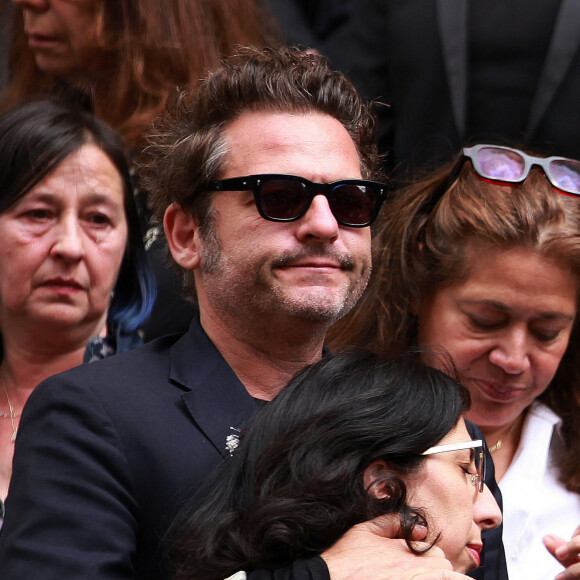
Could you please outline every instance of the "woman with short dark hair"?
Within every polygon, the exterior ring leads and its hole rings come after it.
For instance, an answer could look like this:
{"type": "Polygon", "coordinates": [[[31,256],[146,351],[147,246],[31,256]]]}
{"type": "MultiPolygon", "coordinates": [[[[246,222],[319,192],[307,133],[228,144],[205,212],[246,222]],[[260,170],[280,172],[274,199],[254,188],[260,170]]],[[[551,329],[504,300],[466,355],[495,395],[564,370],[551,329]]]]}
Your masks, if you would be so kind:
{"type": "MultiPolygon", "coordinates": [[[[494,528],[501,522],[501,512],[483,481],[483,451],[481,441],[472,441],[460,416],[467,406],[466,391],[446,374],[406,358],[388,360],[363,351],[328,357],[300,372],[258,415],[229,462],[223,463],[209,483],[210,496],[197,511],[178,526],[179,534],[171,547],[176,580],[221,579],[238,570],[274,569],[320,555],[353,526],[370,521],[381,527],[381,517],[396,515],[400,522],[400,535],[417,555],[437,544],[458,573],[478,567],[482,530],[494,528]]],[[[316,578],[328,578],[328,572],[322,564],[316,578]]]]}
{"type": "Polygon", "coordinates": [[[10,478],[14,444],[23,407],[32,390],[47,377],[75,366],[133,348],[142,342],[138,329],[149,314],[155,295],[153,278],[147,266],[127,161],[122,147],[111,129],[92,115],[76,107],[53,100],[39,100],[0,115],[0,310],[0,499],[5,500],[10,478]]]}
{"type": "MultiPolygon", "coordinates": [[[[220,63],[221,59],[234,53],[240,45],[277,45],[277,28],[260,0],[42,0],[0,0],[0,6],[13,3],[12,34],[9,59],[10,80],[1,95],[0,108],[14,107],[34,95],[60,95],[78,91],[90,104],[96,115],[121,134],[125,145],[136,158],[144,147],[144,135],[152,119],[163,110],[168,97],[180,89],[194,89],[199,79],[220,63]]],[[[151,224],[148,203],[137,182],[137,199],[143,225],[148,258],[156,274],[159,297],[144,328],[146,340],[188,329],[195,308],[182,297],[180,282],[167,265],[167,250],[160,222],[151,224]]]]}

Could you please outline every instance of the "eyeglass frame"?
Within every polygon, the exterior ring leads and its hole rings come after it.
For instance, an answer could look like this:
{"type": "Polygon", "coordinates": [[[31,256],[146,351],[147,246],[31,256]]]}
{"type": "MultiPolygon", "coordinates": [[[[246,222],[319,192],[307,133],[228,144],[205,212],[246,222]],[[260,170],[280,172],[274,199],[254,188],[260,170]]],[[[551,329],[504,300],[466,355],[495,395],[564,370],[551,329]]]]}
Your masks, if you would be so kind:
{"type": "Polygon", "coordinates": [[[390,189],[390,184],[364,179],[344,179],[326,183],[320,182],[314,182],[300,176],[285,174],[258,174],[210,181],[205,187],[209,191],[251,191],[254,197],[254,201],[260,216],[268,221],[286,223],[297,221],[307,213],[316,195],[323,195],[327,200],[331,211],[338,224],[346,227],[361,228],[371,226],[377,217],[390,189]],[[289,218],[275,218],[266,214],[261,204],[261,180],[279,179],[299,182],[305,184],[310,197],[303,210],[297,216],[289,218]],[[334,212],[329,196],[333,189],[342,185],[365,186],[375,192],[376,204],[373,216],[366,222],[359,224],[347,223],[337,217],[334,212]]]}
{"type": "Polygon", "coordinates": [[[475,486],[479,493],[483,493],[485,480],[486,468],[486,462],[484,444],[482,440],[472,440],[470,441],[453,443],[433,446],[424,451],[419,455],[426,456],[447,452],[469,449],[475,449],[479,448],[480,459],[479,464],[481,468],[476,470],[479,472],[471,476],[471,483],[475,486]]]}
{"type": "Polygon", "coordinates": [[[428,210],[431,211],[455,181],[459,175],[465,163],[468,159],[472,162],[473,169],[478,176],[483,179],[497,184],[514,185],[524,182],[527,178],[532,168],[536,165],[540,166],[553,188],[565,195],[580,196],[580,193],[567,191],[554,184],[547,170],[550,162],[557,161],[571,161],[576,163],[580,163],[580,161],[575,159],[557,156],[543,157],[534,156],[518,149],[506,146],[491,144],[478,144],[468,147],[463,147],[461,151],[443,183],[434,193],[428,206],[428,210]],[[482,174],[479,164],[476,159],[477,152],[485,148],[493,148],[513,152],[521,156],[524,161],[524,165],[522,177],[514,180],[489,177],[482,174]]]}
{"type": "Polygon", "coordinates": [[[477,154],[481,149],[488,148],[498,149],[515,153],[521,156],[524,162],[521,177],[516,179],[497,178],[498,183],[516,184],[521,183],[527,179],[531,170],[535,166],[540,166],[553,187],[558,190],[570,195],[580,196],[580,192],[571,191],[564,189],[553,182],[549,172],[550,163],[557,161],[580,163],[580,161],[575,159],[558,156],[542,157],[532,155],[518,149],[506,146],[487,144],[479,144],[469,147],[464,147],[462,151],[463,155],[471,160],[475,170],[482,177],[496,182],[496,178],[482,175],[482,171],[477,158],[477,154]]]}

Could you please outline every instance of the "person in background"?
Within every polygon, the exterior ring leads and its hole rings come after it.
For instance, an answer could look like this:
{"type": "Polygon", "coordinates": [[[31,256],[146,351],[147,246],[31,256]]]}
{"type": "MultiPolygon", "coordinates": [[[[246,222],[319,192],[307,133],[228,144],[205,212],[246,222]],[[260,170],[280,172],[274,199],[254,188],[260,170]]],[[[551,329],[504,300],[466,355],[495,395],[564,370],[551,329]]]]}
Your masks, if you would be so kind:
{"type": "Polygon", "coordinates": [[[330,58],[332,66],[348,74],[363,95],[387,104],[376,108],[380,117],[379,150],[388,153],[387,162],[399,177],[411,180],[425,170],[451,160],[460,147],[478,142],[524,144],[545,155],[562,155],[580,160],[580,117],[576,112],[580,99],[580,3],[576,0],[552,0],[533,2],[513,0],[354,0],[350,18],[345,27],[329,37],[320,50],[330,58]]]}
{"type": "MultiPolygon", "coordinates": [[[[78,91],[85,95],[97,115],[121,134],[131,152],[137,156],[143,145],[143,136],[153,117],[163,110],[166,100],[180,87],[191,87],[225,56],[230,55],[238,45],[272,46],[277,44],[277,30],[266,10],[255,0],[15,0],[14,4],[9,62],[10,79],[0,104],[10,108],[31,95],[78,91]]],[[[137,201],[144,227],[147,255],[156,275],[159,294],[152,313],[144,328],[146,341],[166,333],[186,331],[195,311],[194,307],[182,297],[179,281],[167,264],[167,247],[158,239],[163,236],[161,224],[150,222],[151,213],[137,183],[137,201]]],[[[13,0],[0,0],[0,4],[11,4],[13,0]]]]}
{"type": "MultiPolygon", "coordinates": [[[[0,54],[5,55],[8,53],[10,40],[10,26],[12,5],[11,4],[4,6],[0,5],[0,54]]],[[[8,65],[7,60],[3,55],[0,59],[0,91],[5,87],[8,82],[8,65]]]]}
{"type": "Polygon", "coordinates": [[[6,499],[12,468],[12,461],[22,410],[31,392],[47,377],[75,366],[133,348],[143,343],[138,329],[150,311],[155,295],[153,277],[147,266],[126,157],[117,137],[109,127],[75,106],[52,100],[37,100],[0,115],[0,348],[0,500],[6,499]]]}
{"type": "Polygon", "coordinates": [[[310,2],[306,0],[267,0],[272,12],[285,36],[286,44],[295,45],[311,49],[317,49],[325,39],[346,25],[350,16],[350,12],[353,0],[320,0],[316,2],[310,2]]]}
{"type": "Polygon", "coordinates": [[[576,359],[579,346],[578,303],[580,288],[580,162],[566,158],[540,157],[510,147],[482,144],[463,149],[456,162],[404,189],[386,211],[384,221],[377,229],[374,263],[376,269],[368,291],[356,311],[335,328],[332,344],[359,344],[393,356],[411,346],[441,347],[451,355],[461,381],[471,394],[472,406],[465,416],[481,428],[492,451],[496,474],[504,501],[504,542],[510,579],[549,579],[569,568],[560,578],[580,578],[579,548],[580,498],[580,368],[576,359]]]}
{"type": "Polygon", "coordinates": [[[267,19],[267,13],[253,0],[206,0],[202,2],[182,0],[14,0],[13,28],[9,59],[10,81],[4,96],[4,106],[13,106],[28,96],[59,91],[63,83],[73,85],[87,92],[97,116],[121,133],[131,148],[139,149],[151,119],[162,110],[168,97],[179,87],[191,87],[226,55],[231,54],[237,45],[261,45],[275,43],[275,33],[267,19]]]}
{"type": "MultiPolygon", "coordinates": [[[[236,571],[278,567],[319,555],[355,525],[381,526],[381,520],[387,516],[399,517],[402,535],[411,551],[420,554],[437,545],[459,574],[478,567],[482,545],[481,531],[499,526],[501,511],[483,480],[484,464],[483,442],[471,440],[460,414],[466,410],[468,397],[464,389],[444,373],[404,358],[389,360],[362,351],[327,357],[298,373],[271,403],[258,413],[232,458],[219,466],[207,486],[211,494],[192,515],[183,514],[183,522],[177,525],[172,548],[175,580],[220,580],[236,571]]],[[[321,559],[321,567],[311,578],[330,579],[321,559]]]]}

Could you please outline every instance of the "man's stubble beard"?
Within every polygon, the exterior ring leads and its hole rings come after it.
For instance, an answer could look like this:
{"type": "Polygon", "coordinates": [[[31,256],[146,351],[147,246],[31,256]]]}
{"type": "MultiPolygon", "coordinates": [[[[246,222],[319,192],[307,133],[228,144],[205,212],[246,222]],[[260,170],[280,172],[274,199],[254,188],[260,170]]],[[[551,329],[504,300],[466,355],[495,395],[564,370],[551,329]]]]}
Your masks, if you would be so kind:
{"type": "MultiPolygon", "coordinates": [[[[232,265],[228,256],[224,255],[221,243],[216,232],[214,215],[209,214],[201,233],[203,244],[199,269],[205,288],[209,303],[216,312],[222,311],[235,318],[242,318],[251,313],[272,318],[280,313],[292,319],[320,323],[325,322],[330,326],[348,313],[356,304],[366,288],[371,271],[370,264],[366,264],[353,283],[349,284],[340,300],[333,299],[334,290],[318,293],[314,300],[305,301],[287,295],[281,287],[272,284],[265,274],[264,263],[252,264],[248,267],[232,265]]],[[[273,268],[295,258],[290,256],[278,258],[271,266],[273,268]]],[[[346,268],[354,269],[354,263],[349,259],[342,258],[346,268]]]]}

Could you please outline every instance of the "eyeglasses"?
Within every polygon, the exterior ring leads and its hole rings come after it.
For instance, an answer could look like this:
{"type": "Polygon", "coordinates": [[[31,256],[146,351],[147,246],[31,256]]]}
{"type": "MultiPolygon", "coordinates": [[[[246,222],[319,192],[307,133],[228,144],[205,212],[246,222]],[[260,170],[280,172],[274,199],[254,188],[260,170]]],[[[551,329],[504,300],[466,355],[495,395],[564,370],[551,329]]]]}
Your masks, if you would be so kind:
{"type": "Polygon", "coordinates": [[[522,183],[527,177],[531,169],[534,165],[541,167],[552,185],[557,189],[563,192],[580,196],[580,161],[562,157],[542,157],[532,156],[516,149],[502,146],[480,144],[472,147],[463,148],[463,155],[472,160],[474,168],[481,177],[495,181],[506,183],[522,183]]]}
{"type": "Polygon", "coordinates": [[[466,159],[470,159],[477,174],[485,179],[499,183],[514,184],[523,182],[528,176],[532,167],[536,165],[541,167],[552,185],[561,192],[580,196],[580,161],[562,157],[537,157],[509,147],[485,144],[479,144],[472,147],[463,148],[461,156],[456,165],[450,173],[451,181],[456,178],[466,159]]]}
{"type": "Polygon", "coordinates": [[[340,225],[350,227],[365,227],[371,225],[378,215],[381,205],[385,199],[389,188],[386,184],[367,180],[348,179],[326,183],[315,183],[299,176],[278,174],[264,174],[213,181],[206,186],[209,191],[252,191],[258,212],[264,219],[276,222],[290,222],[298,220],[305,215],[316,195],[325,195],[332,213],[340,225]]]}
{"type": "Polygon", "coordinates": [[[471,482],[481,494],[484,488],[485,471],[485,454],[483,448],[483,444],[482,440],[474,440],[472,441],[455,443],[433,446],[425,451],[420,455],[431,455],[446,452],[468,449],[478,449],[475,453],[475,464],[477,473],[471,477],[471,482]]]}
{"type": "Polygon", "coordinates": [[[534,165],[540,166],[554,188],[563,193],[573,195],[580,195],[580,161],[567,158],[554,156],[545,158],[529,155],[519,150],[504,146],[485,144],[479,144],[474,146],[463,148],[461,153],[444,182],[434,192],[426,207],[426,211],[430,213],[457,178],[466,160],[471,159],[475,171],[479,176],[486,180],[502,184],[515,184],[523,182],[528,176],[531,169],[534,165]]]}

